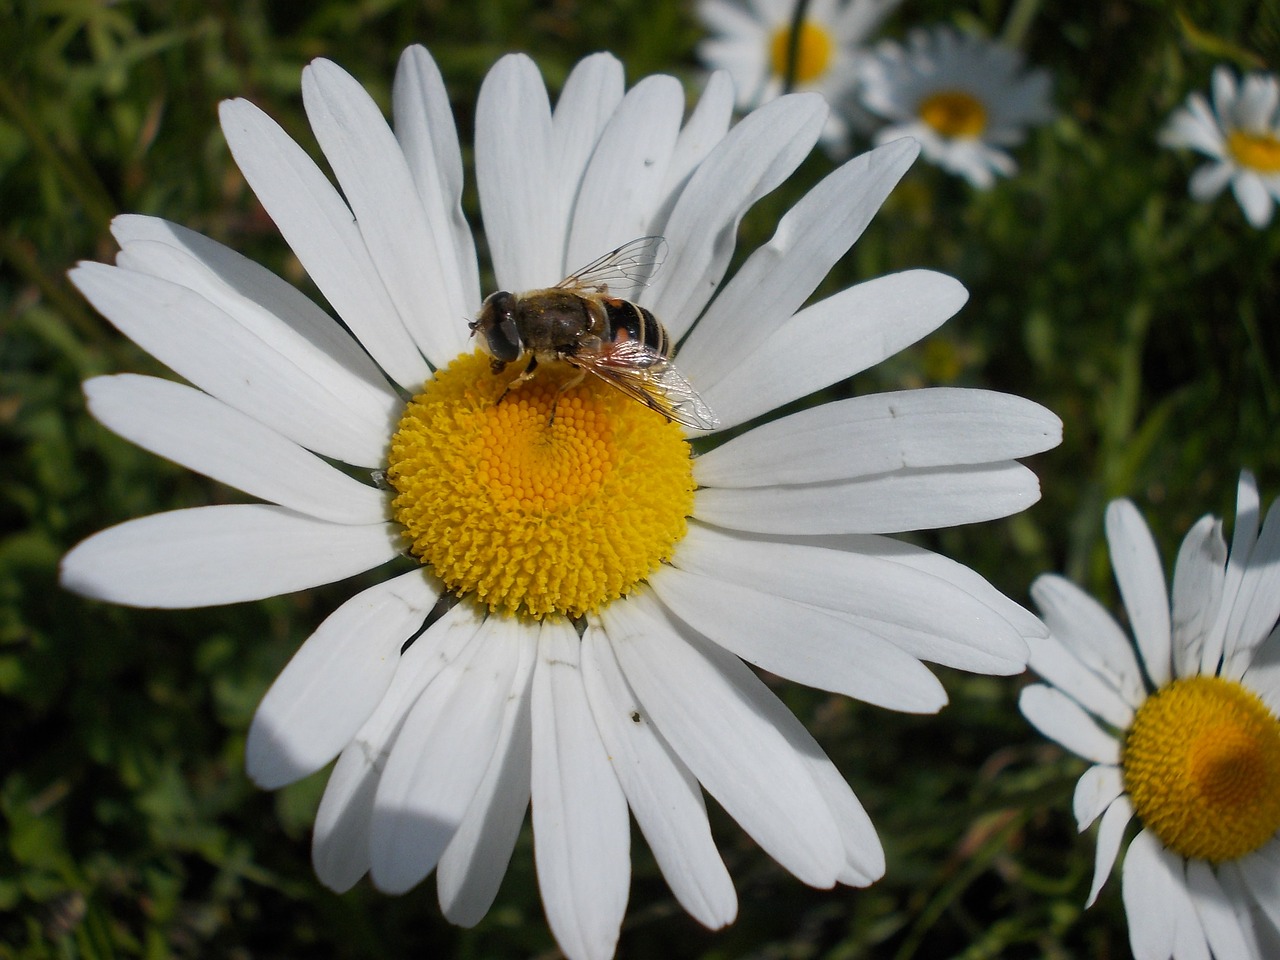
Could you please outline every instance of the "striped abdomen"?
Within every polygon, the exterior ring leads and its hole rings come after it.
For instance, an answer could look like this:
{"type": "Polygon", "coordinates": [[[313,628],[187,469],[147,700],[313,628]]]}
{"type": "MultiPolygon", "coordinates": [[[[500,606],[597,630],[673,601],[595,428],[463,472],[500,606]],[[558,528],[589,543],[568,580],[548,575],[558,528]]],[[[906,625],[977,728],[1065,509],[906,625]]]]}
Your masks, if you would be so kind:
{"type": "Polygon", "coordinates": [[[649,310],[629,301],[615,298],[604,298],[603,302],[609,323],[610,337],[615,343],[627,340],[638,340],[662,357],[668,357],[670,342],[666,329],[649,310]]]}

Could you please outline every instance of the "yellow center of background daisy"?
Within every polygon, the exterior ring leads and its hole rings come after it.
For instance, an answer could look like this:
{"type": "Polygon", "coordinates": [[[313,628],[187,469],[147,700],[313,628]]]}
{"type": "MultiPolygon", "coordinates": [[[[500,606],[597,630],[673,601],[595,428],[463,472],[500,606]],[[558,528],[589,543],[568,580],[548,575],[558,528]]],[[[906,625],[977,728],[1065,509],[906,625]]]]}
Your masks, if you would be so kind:
{"type": "Polygon", "coordinates": [[[1219,862],[1234,859],[1262,847],[1280,828],[1280,724],[1258,697],[1237,683],[1214,677],[1196,677],[1175,681],[1150,696],[1137,711],[1121,757],[1125,783],[1138,817],[1169,847],[1184,857],[1219,862]]]}
{"type": "Polygon", "coordinates": [[[494,611],[541,617],[549,615],[579,616],[621,597],[670,557],[675,544],[685,536],[695,488],[690,450],[679,426],[590,375],[563,392],[562,387],[579,376],[575,368],[556,363],[540,365],[532,379],[504,392],[520,371],[517,364],[494,376],[486,355],[465,354],[437,374],[407,406],[393,439],[387,478],[394,490],[393,509],[413,554],[459,595],[471,595],[494,611]]]}
{"type": "MultiPolygon", "coordinates": [[[[795,55],[796,59],[794,69],[791,75],[798,84],[813,82],[823,76],[829,68],[835,52],[835,40],[824,27],[807,20],[802,22],[795,55]]],[[[787,77],[789,60],[791,53],[792,30],[789,25],[775,30],[770,41],[770,57],[772,72],[779,77],[787,77]]]]}
{"type": "Polygon", "coordinates": [[[958,91],[937,91],[921,102],[917,110],[920,119],[942,136],[953,138],[971,138],[980,136],[987,124],[987,111],[981,102],[970,93],[958,91]]]}
{"type": "Polygon", "coordinates": [[[1236,130],[1230,133],[1227,138],[1227,148],[1232,157],[1239,165],[1264,174],[1280,173],[1280,140],[1273,136],[1263,133],[1254,134],[1236,130]]]}

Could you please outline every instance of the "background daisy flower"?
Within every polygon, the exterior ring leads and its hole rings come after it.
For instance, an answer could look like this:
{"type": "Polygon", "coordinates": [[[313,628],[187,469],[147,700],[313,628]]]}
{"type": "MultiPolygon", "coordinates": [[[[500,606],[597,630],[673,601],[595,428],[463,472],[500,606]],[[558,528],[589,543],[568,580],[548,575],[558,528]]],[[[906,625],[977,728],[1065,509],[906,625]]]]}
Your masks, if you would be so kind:
{"type": "MultiPolygon", "coordinates": [[[[835,150],[847,150],[850,128],[847,106],[861,113],[856,96],[859,63],[867,54],[865,45],[901,0],[813,0],[807,7],[796,48],[796,61],[792,70],[793,90],[820,92],[836,108],[829,114],[821,136],[825,146],[835,150]]],[[[778,97],[784,90],[788,73],[796,4],[790,0],[700,0],[694,11],[711,35],[698,44],[698,55],[709,70],[726,70],[735,85],[739,109],[746,110],[778,97]]]]}
{"type": "Polygon", "coordinates": [[[940,25],[910,32],[906,46],[890,41],[881,42],[861,67],[861,100],[866,108],[890,122],[875,135],[879,144],[910,135],[920,141],[924,158],[983,190],[993,185],[996,175],[1012,176],[1017,165],[1005,149],[1023,142],[1027,127],[1050,120],[1050,77],[1044,70],[1024,70],[1021,53],[994,42],[940,25]]]}
{"type": "Polygon", "coordinates": [[[1269,73],[1247,74],[1239,84],[1228,66],[1217,66],[1212,75],[1212,107],[1201,92],[1190,93],[1185,105],[1175,110],[1158,137],[1162,145],[1175,148],[1191,148],[1213,159],[1195,171],[1190,180],[1189,189],[1193,198],[1203,202],[1213,199],[1229,184],[1250,225],[1260,229],[1270,224],[1276,200],[1280,198],[1280,79],[1269,73]]]}
{"type": "Polygon", "coordinates": [[[1064,578],[1048,574],[1034,582],[1032,594],[1052,634],[1031,640],[1031,667],[1049,682],[1026,687],[1019,698],[1022,712],[1042,733],[1094,764],[1078,781],[1073,808],[1081,831],[1100,817],[1095,872],[1088,903],[1092,904],[1111,871],[1128,823],[1136,817],[1140,829],[1128,847],[1122,870],[1123,894],[1133,951],[1137,958],[1258,957],[1271,955],[1258,944],[1274,942],[1280,922],[1280,726],[1276,719],[1280,701],[1280,511],[1272,507],[1261,530],[1259,493],[1251,475],[1243,473],[1239,485],[1235,528],[1229,557],[1220,519],[1205,515],[1186,535],[1177,557],[1171,591],[1167,591],[1157,547],[1143,519],[1129,500],[1113,501],[1106,512],[1106,532],[1114,570],[1133,633],[1133,642],[1097,602],[1064,578]]]}
{"type": "Polygon", "coordinates": [[[813,93],[779,98],[731,127],[732,91],[717,75],[686,120],[680,83],[655,75],[626,90],[619,61],[597,54],[574,68],[553,111],[538,70],[526,56],[505,56],[486,76],[475,112],[477,183],[495,282],[506,291],[544,287],[636,236],[665,235],[670,254],[647,285],[610,291],[639,300],[684,341],[677,362],[732,437],[697,458],[680,427],[603,382],[551,363],[517,386],[518,364],[498,372],[467,338],[482,299],[475,242],[461,211],[462,158],[442,77],[425,49],[405,51],[393,84],[394,133],[367,92],[334,63],[317,59],[302,74],[309,123],[342,190],[263,112],[243,99],[222,104],[222,128],[241,171],[344,327],[270,272],[207,238],[153,217],[116,218],[117,264],[81,263],[72,280],[115,326],[192,385],[126,374],[87,381],[88,408],[104,424],[137,444],[266,501],[178,510],[126,522],[86,539],[62,560],[62,583],[87,597],[144,607],[201,607],[300,590],[399,562],[321,623],[266,694],[247,737],[248,773],[264,788],[281,787],[336,761],[315,821],[313,860],[321,881],[341,892],[368,873],[380,890],[404,893],[434,871],[443,915],[473,925],[492,904],[531,802],[537,876],[550,927],[568,957],[612,955],[630,887],[630,810],[680,904],[713,929],[735,918],[736,894],[709,830],[703,789],[785,868],[812,886],[867,885],[885,869],[878,837],[855,795],[809,734],[747,665],[898,711],[934,712],[947,698],[923,660],[981,673],[1018,673],[1039,622],[964,566],[883,535],[1008,516],[1037,500],[1037,478],[1014,460],[1057,444],[1061,422],[1039,404],[979,389],[915,390],[830,402],[742,432],[747,422],[866,368],[937,327],[965,301],[964,288],[942,274],[917,269],[866,282],[803,306],[832,264],[848,250],[917,153],[905,140],[847,162],[806,193],[726,283],[739,218],[792,172],[818,140],[828,109],[813,93]],[[389,489],[358,480],[375,470],[389,489]]]}

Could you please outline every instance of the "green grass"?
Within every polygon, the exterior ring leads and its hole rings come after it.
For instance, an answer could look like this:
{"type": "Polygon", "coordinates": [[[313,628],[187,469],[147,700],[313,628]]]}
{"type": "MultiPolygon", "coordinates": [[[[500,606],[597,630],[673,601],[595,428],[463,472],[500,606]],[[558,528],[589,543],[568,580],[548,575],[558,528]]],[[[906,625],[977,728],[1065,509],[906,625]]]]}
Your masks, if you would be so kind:
{"type": "MultiPolygon", "coordinates": [[[[496,906],[476,930],[455,930],[440,918],[431,881],[403,898],[382,897],[365,884],[339,898],[319,886],[309,866],[309,828],[324,774],[273,795],[254,789],[243,773],[244,734],[258,698],[297,645],[348,591],[342,587],[214,610],[163,612],[106,607],[62,593],[55,580],[59,555],[93,530],[156,510],[224,501],[230,492],[129,446],[87,417],[78,383],[95,373],[160,369],[98,317],[65,281],[78,259],[111,260],[110,218],[121,211],[159,215],[208,233],[300,283],[302,273],[234,168],[215,120],[219,99],[248,96],[313,149],[301,108],[298,71],[314,56],[333,58],[365,83],[385,107],[398,51],[413,41],[428,44],[448,83],[466,145],[480,78],[501,53],[530,52],[554,90],[580,56],[605,47],[625,60],[630,78],[671,71],[695,89],[697,27],[688,4],[662,0],[591,2],[324,0],[316,4],[68,0],[0,1],[0,789],[0,957],[555,956],[537,895],[527,831],[496,906]]],[[[1031,61],[1054,71],[1058,118],[1017,151],[1022,172],[984,195],[918,162],[827,287],[911,266],[954,274],[971,290],[969,305],[937,334],[851,384],[857,392],[924,384],[982,385],[1037,399],[1064,418],[1063,446],[1033,460],[1045,497],[1023,516],[921,538],[978,570],[1020,602],[1035,575],[1059,570],[1114,603],[1100,525],[1106,500],[1130,495],[1146,513],[1170,563],[1182,533],[1205,511],[1230,515],[1239,468],[1256,470],[1268,501],[1280,488],[1280,226],[1253,231],[1229,195],[1199,206],[1185,192],[1194,158],[1158,148],[1154,135],[1167,114],[1223,60],[1242,68],[1280,66],[1280,15],[1274,5],[1126,0],[1079,4],[978,1],[959,13],[949,3],[906,1],[887,33],[944,19],[1020,37],[1031,61]]],[[[1014,707],[1021,679],[944,674],[953,703],[937,717],[906,717],[785,684],[779,689],[849,777],[879,828],[889,857],[887,877],[868,890],[813,891],[786,875],[721,815],[712,820],[742,899],[738,923],[717,935],[702,930],[674,904],[640,841],[622,957],[892,958],[1127,957],[1129,947],[1115,878],[1092,910],[1082,910],[1092,870],[1092,839],[1076,837],[1069,796],[1082,766],[1032,732],[1014,707]]],[[[743,222],[745,249],[767,238],[781,213],[831,167],[818,153],[743,222]]]]}

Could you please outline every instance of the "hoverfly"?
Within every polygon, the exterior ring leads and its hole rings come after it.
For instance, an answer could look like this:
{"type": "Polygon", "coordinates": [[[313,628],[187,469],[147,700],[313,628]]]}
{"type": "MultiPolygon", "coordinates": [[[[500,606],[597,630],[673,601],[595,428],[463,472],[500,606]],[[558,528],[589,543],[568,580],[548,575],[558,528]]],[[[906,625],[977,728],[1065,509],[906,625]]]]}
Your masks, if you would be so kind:
{"type": "Polygon", "coordinates": [[[628,242],[571,274],[552,287],[516,294],[499,290],[486,298],[476,319],[468,324],[496,373],[525,356],[529,357],[521,375],[509,385],[508,389],[533,377],[538,364],[560,359],[578,369],[580,375],[561,390],[570,389],[588,372],[681,425],[700,430],[716,429],[719,420],[668,357],[672,344],[667,330],[647,308],[608,294],[608,282],[644,283],[662,263],[667,243],[662,236],[647,236],[628,242]]]}

